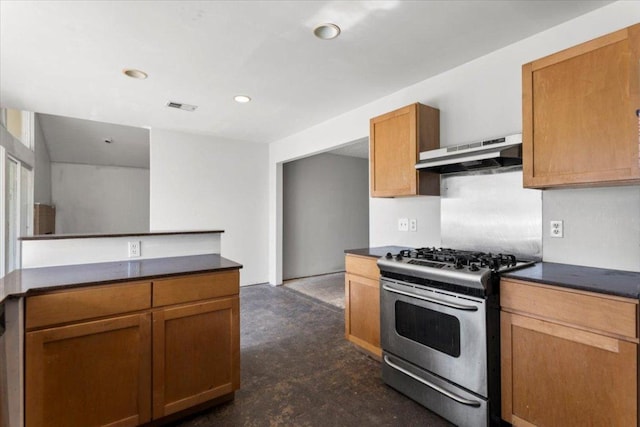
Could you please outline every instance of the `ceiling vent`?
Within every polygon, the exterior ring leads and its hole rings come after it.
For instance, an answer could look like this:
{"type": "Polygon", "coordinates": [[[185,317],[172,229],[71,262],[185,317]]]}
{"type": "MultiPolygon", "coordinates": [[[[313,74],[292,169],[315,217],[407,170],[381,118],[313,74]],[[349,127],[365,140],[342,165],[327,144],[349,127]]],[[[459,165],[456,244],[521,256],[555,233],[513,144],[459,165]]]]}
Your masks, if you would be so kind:
{"type": "Polygon", "coordinates": [[[166,105],[169,107],[191,112],[195,111],[198,107],[194,105],[185,104],[177,102],[172,101],[168,101],[166,105]]]}

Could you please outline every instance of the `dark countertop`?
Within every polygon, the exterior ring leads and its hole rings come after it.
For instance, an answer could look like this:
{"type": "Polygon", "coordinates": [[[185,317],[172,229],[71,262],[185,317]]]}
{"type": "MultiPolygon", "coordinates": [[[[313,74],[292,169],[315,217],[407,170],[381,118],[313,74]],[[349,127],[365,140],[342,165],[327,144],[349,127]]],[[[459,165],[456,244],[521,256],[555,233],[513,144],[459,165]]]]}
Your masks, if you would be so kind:
{"type": "Polygon", "coordinates": [[[136,280],[147,280],[178,275],[210,272],[242,268],[242,265],[222,257],[218,254],[199,255],[152,259],[60,266],[33,268],[16,270],[0,279],[0,304],[6,299],[23,297],[54,290],[136,280]]]}
{"type": "Polygon", "coordinates": [[[349,254],[378,258],[385,256],[389,251],[393,254],[397,254],[400,250],[409,249],[413,249],[408,247],[402,246],[383,246],[379,247],[375,247],[355,249],[350,249],[343,251],[347,254],[349,254]]]}
{"type": "Polygon", "coordinates": [[[624,271],[545,262],[541,262],[529,267],[503,274],[504,277],[581,290],[594,292],[636,299],[640,298],[640,273],[624,271]]]}
{"type": "Polygon", "coordinates": [[[190,231],[169,231],[147,232],[114,233],[112,234],[48,234],[20,237],[17,239],[22,241],[37,240],[50,240],[71,239],[94,238],[111,238],[118,237],[141,236],[151,236],[174,235],[208,234],[215,234],[224,233],[224,230],[194,230],[190,231]]]}

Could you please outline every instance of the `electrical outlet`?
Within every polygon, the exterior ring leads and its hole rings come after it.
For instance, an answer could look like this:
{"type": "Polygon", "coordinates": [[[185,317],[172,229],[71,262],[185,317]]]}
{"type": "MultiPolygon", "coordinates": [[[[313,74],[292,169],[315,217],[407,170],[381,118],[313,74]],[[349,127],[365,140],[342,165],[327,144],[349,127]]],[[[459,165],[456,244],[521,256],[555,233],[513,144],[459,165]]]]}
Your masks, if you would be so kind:
{"type": "Polygon", "coordinates": [[[412,232],[416,232],[417,230],[417,219],[414,218],[409,220],[409,230],[412,232]]]}
{"type": "Polygon", "coordinates": [[[141,242],[139,241],[129,241],[128,244],[128,257],[140,257],[141,255],[141,242]]]}
{"type": "Polygon", "coordinates": [[[558,220],[554,221],[550,221],[550,236],[552,237],[559,238],[563,238],[563,221],[561,220],[558,220]]]}
{"type": "Polygon", "coordinates": [[[409,220],[406,218],[400,218],[398,221],[398,231],[408,231],[409,229],[409,220]]]}

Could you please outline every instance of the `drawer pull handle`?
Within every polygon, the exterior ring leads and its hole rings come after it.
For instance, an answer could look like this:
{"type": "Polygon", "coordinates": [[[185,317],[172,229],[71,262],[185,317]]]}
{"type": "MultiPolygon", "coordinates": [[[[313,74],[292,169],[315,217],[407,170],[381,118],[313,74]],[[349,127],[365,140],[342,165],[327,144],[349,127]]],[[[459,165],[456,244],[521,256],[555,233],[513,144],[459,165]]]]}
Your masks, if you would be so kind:
{"type": "Polygon", "coordinates": [[[481,402],[475,400],[471,400],[464,398],[424,379],[412,373],[397,365],[390,361],[389,357],[385,355],[384,358],[385,363],[392,368],[410,377],[419,382],[444,395],[460,403],[468,406],[479,407],[481,406],[481,402]]]}
{"type": "Polygon", "coordinates": [[[383,285],[383,289],[390,292],[426,301],[445,306],[456,309],[468,311],[477,311],[478,307],[476,306],[466,305],[454,303],[439,299],[416,294],[396,289],[391,287],[387,285],[383,285]]]}

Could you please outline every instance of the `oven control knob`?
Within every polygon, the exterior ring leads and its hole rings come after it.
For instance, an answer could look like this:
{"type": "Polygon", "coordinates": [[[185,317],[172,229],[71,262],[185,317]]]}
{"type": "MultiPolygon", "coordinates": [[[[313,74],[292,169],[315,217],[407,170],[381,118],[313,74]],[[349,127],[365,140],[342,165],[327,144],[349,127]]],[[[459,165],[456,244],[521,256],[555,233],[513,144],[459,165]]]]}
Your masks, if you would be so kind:
{"type": "Polygon", "coordinates": [[[463,269],[464,267],[464,266],[461,259],[456,259],[455,261],[454,268],[457,269],[463,269]]]}
{"type": "Polygon", "coordinates": [[[397,261],[401,261],[403,258],[404,257],[400,254],[397,254],[395,257],[395,258],[397,261]]]}
{"type": "Polygon", "coordinates": [[[390,259],[393,258],[393,254],[392,256],[391,252],[387,252],[385,256],[386,259],[390,259]]]}
{"type": "Polygon", "coordinates": [[[473,271],[479,271],[479,269],[478,265],[474,263],[470,265],[470,270],[473,271]]]}

